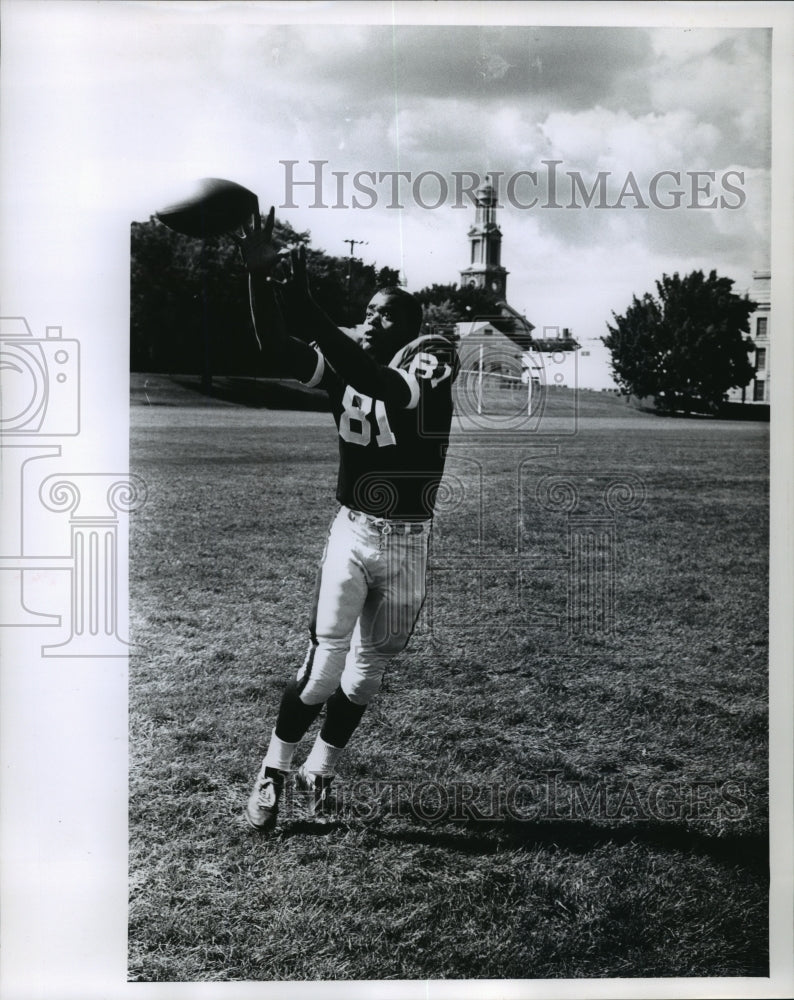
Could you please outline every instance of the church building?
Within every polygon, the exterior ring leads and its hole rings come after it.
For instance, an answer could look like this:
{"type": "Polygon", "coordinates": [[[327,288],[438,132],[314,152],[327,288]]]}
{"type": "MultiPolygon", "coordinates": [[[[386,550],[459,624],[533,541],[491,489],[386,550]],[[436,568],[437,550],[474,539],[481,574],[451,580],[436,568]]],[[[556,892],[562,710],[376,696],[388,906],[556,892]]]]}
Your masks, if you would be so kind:
{"type": "Polygon", "coordinates": [[[487,183],[476,192],[476,209],[475,222],[468,232],[470,247],[470,265],[460,272],[462,286],[473,286],[479,288],[486,288],[502,299],[506,299],[506,281],[508,273],[501,263],[501,231],[496,221],[497,194],[492,185],[487,183]]]}
{"type": "MultiPolygon", "coordinates": [[[[553,336],[548,328],[544,329],[544,336],[533,336],[535,326],[507,302],[507,277],[509,273],[501,263],[501,251],[502,233],[496,219],[498,195],[488,177],[486,183],[475,193],[476,209],[474,225],[469,229],[470,257],[468,266],[460,271],[461,287],[469,286],[490,291],[498,298],[498,315],[488,318],[492,324],[522,348],[538,352],[573,352],[580,346],[566,327],[560,330],[556,327],[553,336]]],[[[465,337],[471,324],[459,324],[459,334],[465,337]]]]}
{"type": "MultiPolygon", "coordinates": [[[[575,353],[579,346],[569,329],[554,328],[554,333],[545,327],[543,336],[534,335],[535,326],[507,302],[507,271],[501,261],[502,234],[496,218],[498,194],[488,178],[475,194],[476,211],[474,224],[469,230],[470,257],[468,266],[460,271],[461,285],[489,291],[498,299],[494,315],[476,317],[456,325],[464,369],[469,362],[478,370],[484,366],[493,374],[501,374],[504,379],[515,377],[515,371],[524,382],[540,369],[549,366],[559,372],[571,367],[563,361],[567,357],[575,367],[575,353]]],[[[571,373],[561,377],[563,383],[576,384],[571,373]]]]}

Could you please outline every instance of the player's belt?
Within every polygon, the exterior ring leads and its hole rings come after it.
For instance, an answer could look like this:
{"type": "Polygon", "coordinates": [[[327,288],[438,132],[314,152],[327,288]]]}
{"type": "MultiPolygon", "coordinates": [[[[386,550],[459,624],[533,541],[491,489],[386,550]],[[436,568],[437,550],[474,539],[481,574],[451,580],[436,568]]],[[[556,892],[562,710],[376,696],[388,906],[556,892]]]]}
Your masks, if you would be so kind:
{"type": "Polygon", "coordinates": [[[428,531],[431,523],[429,519],[418,522],[399,521],[383,518],[378,518],[360,511],[346,508],[349,521],[365,523],[384,535],[395,534],[418,534],[428,531]]]}

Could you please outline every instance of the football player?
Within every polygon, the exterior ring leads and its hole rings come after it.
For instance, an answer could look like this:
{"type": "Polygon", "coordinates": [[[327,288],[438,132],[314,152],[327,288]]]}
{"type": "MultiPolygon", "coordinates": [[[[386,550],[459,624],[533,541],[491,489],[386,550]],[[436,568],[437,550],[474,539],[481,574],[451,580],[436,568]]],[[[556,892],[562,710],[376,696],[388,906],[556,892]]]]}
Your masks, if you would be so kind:
{"type": "Polygon", "coordinates": [[[436,495],[443,472],[452,416],[452,386],[459,366],[453,343],[440,336],[420,336],[423,308],[413,296],[400,287],[382,288],[370,301],[358,341],[341,331],[313,302],[308,287],[304,248],[292,252],[290,279],[283,285],[272,278],[279,256],[272,245],[273,208],[263,228],[257,215],[237,239],[248,272],[251,309],[256,336],[270,371],[327,391],[338,430],[339,466],[336,496],[341,508],[332,520],[318,574],[307,655],[295,678],[286,683],[270,741],[245,812],[249,824],[263,832],[276,824],[279,800],[299,742],[325,706],[325,719],[305,762],[294,777],[298,788],[312,792],[310,810],[318,816],[327,805],[326,796],[340,756],[379,687],[388,662],[406,647],[424,601],[428,543],[436,495]]]}

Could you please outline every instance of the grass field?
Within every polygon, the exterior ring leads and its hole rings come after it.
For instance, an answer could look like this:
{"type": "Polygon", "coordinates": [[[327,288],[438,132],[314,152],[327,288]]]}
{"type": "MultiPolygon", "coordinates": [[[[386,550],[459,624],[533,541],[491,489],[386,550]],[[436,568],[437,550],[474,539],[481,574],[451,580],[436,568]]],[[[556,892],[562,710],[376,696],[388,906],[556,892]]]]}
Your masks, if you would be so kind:
{"type": "Polygon", "coordinates": [[[335,432],[328,414],[205,404],[156,380],[159,406],[134,393],[131,467],[149,483],[149,501],[131,523],[131,590],[135,652],[130,665],[130,979],[138,981],[481,979],[762,976],[767,974],[767,531],[768,428],[765,424],[671,419],[636,413],[611,396],[582,395],[577,434],[542,436],[501,448],[457,431],[449,453],[450,483],[434,534],[428,607],[409,650],[396,661],[341,764],[338,819],[326,826],[309,822],[293,798],[275,834],[264,838],[246,830],[241,813],[269,734],[282,685],[303,657],[314,574],[334,507],[335,432]],[[583,630],[570,593],[612,594],[613,631],[583,630]],[[570,539],[589,525],[602,529],[600,547],[586,564],[569,561],[570,539]],[[579,504],[573,512],[543,500],[555,483],[571,483],[579,504]],[[603,501],[614,482],[630,483],[636,502],[612,511],[603,501]]]}

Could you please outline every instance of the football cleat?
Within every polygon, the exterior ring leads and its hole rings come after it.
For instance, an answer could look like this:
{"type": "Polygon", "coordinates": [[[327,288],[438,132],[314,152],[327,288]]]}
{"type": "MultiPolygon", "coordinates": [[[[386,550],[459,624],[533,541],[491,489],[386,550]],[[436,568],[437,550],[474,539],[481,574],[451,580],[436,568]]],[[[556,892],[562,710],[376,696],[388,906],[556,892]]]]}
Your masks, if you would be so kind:
{"type": "Polygon", "coordinates": [[[306,771],[303,764],[295,774],[295,786],[301,793],[308,793],[308,798],[307,814],[308,818],[323,821],[328,820],[336,813],[330,792],[333,776],[317,775],[306,771]]]}
{"type": "Polygon", "coordinates": [[[275,826],[278,815],[279,803],[284,786],[284,773],[272,768],[263,766],[256,781],[245,811],[245,816],[250,826],[261,832],[267,832],[275,826]]]}

